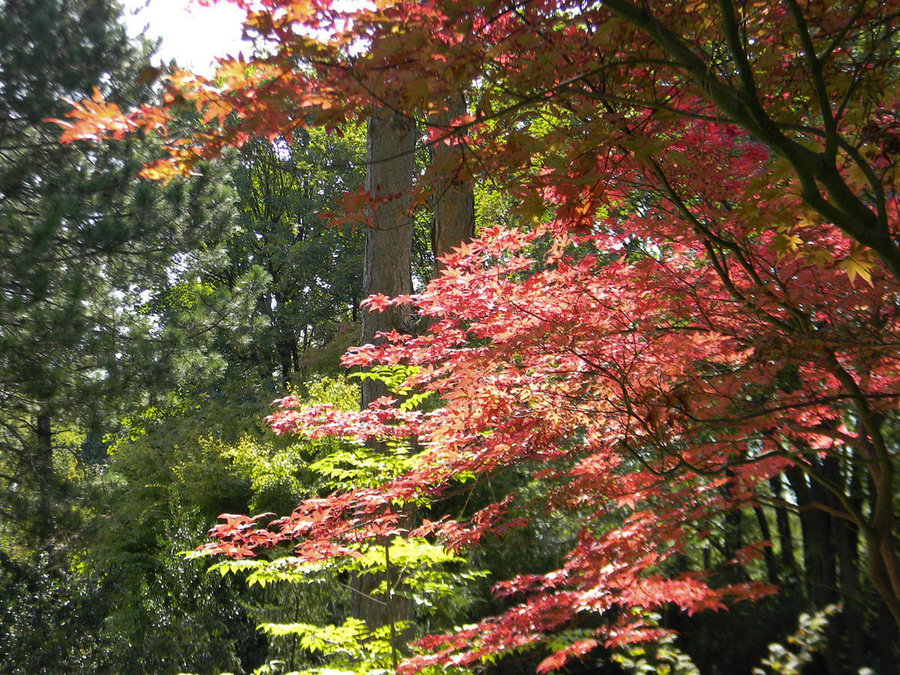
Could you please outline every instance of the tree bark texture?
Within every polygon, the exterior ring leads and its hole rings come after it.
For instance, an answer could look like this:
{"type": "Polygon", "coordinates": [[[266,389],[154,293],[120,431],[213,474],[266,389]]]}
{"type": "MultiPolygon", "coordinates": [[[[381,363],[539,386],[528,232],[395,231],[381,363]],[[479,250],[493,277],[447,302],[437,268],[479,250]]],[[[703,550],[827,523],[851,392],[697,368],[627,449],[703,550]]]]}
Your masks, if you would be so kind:
{"type": "MultiPolygon", "coordinates": [[[[432,148],[433,167],[437,174],[434,186],[433,208],[432,246],[437,273],[443,268],[441,258],[464,242],[473,237],[475,233],[475,219],[473,182],[465,166],[465,157],[461,146],[450,144],[449,138],[447,142],[438,141],[432,148]]],[[[466,113],[465,99],[461,94],[449,105],[448,110],[434,116],[432,121],[439,130],[449,130],[452,120],[466,113]]]]}
{"type": "MultiPolygon", "coordinates": [[[[391,297],[412,293],[411,268],[411,256],[413,236],[413,216],[411,210],[411,197],[416,131],[414,121],[393,113],[386,111],[369,118],[367,132],[367,161],[366,190],[374,202],[370,215],[370,226],[366,231],[363,289],[363,297],[381,293],[391,297]]],[[[410,327],[409,309],[405,307],[379,312],[362,311],[362,344],[375,343],[377,333],[395,330],[406,332],[410,327]]],[[[385,393],[382,384],[367,380],[362,385],[362,402],[363,408],[385,393]]]]}
{"type": "MultiPolygon", "coordinates": [[[[386,110],[368,119],[366,191],[374,202],[369,214],[370,226],[366,232],[363,280],[363,297],[378,294],[393,297],[412,293],[411,262],[413,235],[413,219],[411,200],[416,132],[415,121],[386,110]]],[[[375,592],[379,585],[389,580],[393,587],[397,582],[397,574],[389,571],[386,579],[384,574],[359,575],[353,581],[354,590],[351,610],[354,616],[366,621],[370,629],[413,618],[411,602],[390,592],[384,595],[375,592]]],[[[408,306],[379,312],[362,311],[362,344],[376,343],[376,333],[391,331],[408,332],[411,326],[408,306]]],[[[364,379],[362,386],[362,406],[366,407],[377,398],[387,393],[382,383],[364,379]]]]}

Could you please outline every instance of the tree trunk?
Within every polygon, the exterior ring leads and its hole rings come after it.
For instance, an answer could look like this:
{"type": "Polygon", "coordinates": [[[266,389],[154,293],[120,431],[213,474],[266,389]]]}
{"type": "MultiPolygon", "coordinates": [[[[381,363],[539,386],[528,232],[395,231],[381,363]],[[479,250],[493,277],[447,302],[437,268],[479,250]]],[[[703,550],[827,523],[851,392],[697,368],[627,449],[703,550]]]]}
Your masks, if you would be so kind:
{"type": "Polygon", "coordinates": [[[770,544],[764,548],[764,559],[766,570],[768,583],[778,585],[780,582],[775,556],[772,547],[772,536],[770,530],[769,525],[762,507],[756,505],[753,508],[761,534],[763,540],[770,544]]]}
{"type": "MultiPolygon", "coordinates": [[[[370,214],[370,226],[366,232],[363,280],[363,297],[379,293],[391,297],[412,293],[411,262],[413,235],[413,216],[411,210],[411,191],[414,172],[414,156],[416,132],[414,121],[390,112],[384,111],[368,119],[367,134],[367,165],[366,190],[374,201],[370,214]]],[[[353,581],[354,590],[351,610],[354,616],[365,621],[371,629],[412,618],[412,604],[399,598],[392,598],[391,591],[380,597],[374,591],[386,579],[384,574],[369,574],[356,577],[353,581]]],[[[362,344],[372,344],[378,342],[377,333],[395,330],[407,333],[411,327],[409,308],[401,307],[380,312],[362,311],[362,344]]],[[[361,401],[363,409],[387,391],[382,383],[369,380],[363,380],[361,401]]],[[[392,587],[396,585],[396,573],[387,570],[392,587]]]]}
{"type": "MultiPolygon", "coordinates": [[[[790,515],[785,507],[776,507],[776,523],[779,541],[779,557],[781,566],[790,579],[795,581],[801,578],[795,556],[795,547],[790,522],[790,515]]],[[[772,477],[769,482],[773,496],[777,499],[781,499],[782,482],[780,477],[772,477]]]]}
{"type": "MultiPolygon", "coordinates": [[[[367,163],[366,188],[369,195],[375,202],[370,215],[371,225],[366,231],[363,283],[363,297],[379,293],[392,297],[412,293],[411,258],[413,235],[413,219],[411,211],[411,189],[414,170],[415,124],[412,120],[390,112],[384,112],[369,119],[367,131],[367,163]]],[[[362,344],[376,343],[376,333],[396,330],[407,333],[410,328],[410,314],[407,306],[380,312],[362,311],[362,344]]],[[[382,384],[365,379],[362,386],[362,402],[363,408],[385,392],[382,384]]]]}
{"type": "MultiPolygon", "coordinates": [[[[829,648],[846,654],[846,661],[851,672],[856,673],[864,666],[863,657],[865,653],[864,618],[859,603],[860,596],[858,547],[859,533],[855,525],[844,519],[831,517],[840,585],[840,592],[843,608],[842,612],[834,617],[829,628],[830,637],[829,648]]],[[[845,486],[848,496],[854,503],[854,507],[859,511],[861,504],[861,487],[857,470],[852,463],[839,461],[833,454],[823,460],[824,475],[833,485],[845,486]],[[842,471],[842,465],[854,473],[847,476],[842,471]]],[[[830,506],[836,510],[841,509],[837,498],[829,492],[830,506]]]]}
{"type": "MultiPolygon", "coordinates": [[[[820,609],[839,600],[837,572],[832,516],[816,508],[817,504],[828,505],[831,497],[820,484],[814,480],[807,483],[807,476],[794,466],[786,473],[797,500],[802,531],[807,587],[807,596],[815,609],[820,609]]],[[[825,672],[829,675],[838,675],[842,674],[835,631],[832,629],[828,631],[828,642],[823,658],[825,672]]]]}
{"type": "MultiPolygon", "coordinates": [[[[461,145],[450,145],[450,138],[446,142],[438,141],[432,148],[432,165],[436,174],[434,186],[433,205],[432,248],[438,273],[444,267],[440,258],[475,235],[475,223],[473,182],[465,166],[465,159],[461,145]]],[[[433,122],[440,131],[447,131],[452,120],[466,113],[465,98],[460,94],[449,106],[448,110],[433,116],[433,122]]]]}
{"type": "Polygon", "coordinates": [[[797,499],[802,532],[808,596],[814,607],[818,609],[837,601],[836,586],[836,568],[829,515],[815,508],[817,504],[825,504],[827,500],[818,500],[815,489],[817,484],[813,481],[811,485],[807,483],[805,474],[795,467],[789,470],[786,474],[797,499]]]}
{"type": "MultiPolygon", "coordinates": [[[[722,550],[725,561],[734,559],[738,550],[744,545],[744,535],[743,516],[740,509],[728,509],[723,516],[722,550]]],[[[742,565],[725,566],[724,576],[733,582],[743,581],[748,578],[746,571],[742,565]]],[[[726,469],[725,474],[730,480],[724,488],[725,494],[730,503],[734,498],[734,472],[730,469],[726,469]]]]}
{"type": "MultiPolygon", "coordinates": [[[[367,163],[366,189],[374,203],[370,214],[371,226],[366,232],[363,295],[383,294],[392,297],[412,293],[411,262],[413,235],[413,215],[411,211],[411,199],[416,131],[414,122],[397,114],[386,112],[369,119],[367,131],[367,163]]],[[[458,148],[440,144],[434,148],[433,158],[440,168],[449,169],[436,182],[433,204],[434,214],[432,237],[433,252],[436,260],[474,235],[474,202],[472,181],[461,170],[462,155],[458,148]]],[[[393,593],[399,584],[398,570],[392,568],[385,548],[386,574],[370,574],[355,578],[352,611],[372,628],[413,619],[413,607],[409,600],[393,593]],[[376,597],[374,590],[384,581],[389,583],[388,593],[376,597]]],[[[381,312],[363,311],[362,344],[377,343],[377,333],[390,331],[411,332],[412,322],[408,306],[381,312]]],[[[361,387],[363,408],[387,392],[381,383],[366,379],[361,387]]],[[[465,112],[464,98],[459,97],[446,113],[439,117],[438,124],[444,125],[465,112]]],[[[415,507],[407,506],[400,520],[400,528],[416,519],[415,507]]],[[[392,631],[392,642],[396,649],[408,636],[392,631]]]]}

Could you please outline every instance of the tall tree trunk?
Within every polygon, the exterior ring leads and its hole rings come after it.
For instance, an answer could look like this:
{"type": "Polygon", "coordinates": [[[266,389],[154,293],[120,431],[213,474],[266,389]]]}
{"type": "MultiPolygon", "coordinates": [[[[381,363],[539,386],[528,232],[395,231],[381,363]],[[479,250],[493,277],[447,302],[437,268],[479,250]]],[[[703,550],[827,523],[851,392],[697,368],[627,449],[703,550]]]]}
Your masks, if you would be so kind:
{"type": "MultiPolygon", "coordinates": [[[[744,544],[744,534],[743,515],[740,509],[728,509],[723,516],[722,547],[723,556],[726,561],[734,558],[737,552],[744,544]]],[[[742,565],[735,565],[724,568],[723,575],[733,581],[744,581],[747,577],[746,571],[742,565]]],[[[730,480],[724,488],[725,494],[729,502],[733,501],[735,488],[734,479],[734,472],[730,469],[726,469],[725,474],[730,480]]]]}
{"type": "MultiPolygon", "coordinates": [[[[864,620],[859,603],[860,596],[858,547],[859,533],[855,525],[844,519],[831,517],[838,570],[843,611],[832,620],[829,631],[830,635],[829,649],[844,653],[850,672],[856,673],[864,666],[863,657],[865,650],[864,620]]],[[[858,511],[861,506],[861,488],[857,469],[851,462],[843,461],[832,455],[823,459],[824,476],[834,485],[845,486],[846,493],[858,511]],[[853,473],[848,476],[841,471],[843,465],[853,473]]],[[[837,511],[841,508],[836,497],[829,493],[829,506],[837,511]]]]}
{"type": "MultiPolygon", "coordinates": [[[[438,141],[432,148],[433,168],[438,175],[434,184],[433,207],[432,248],[438,272],[444,267],[440,258],[475,235],[475,220],[473,182],[465,166],[465,159],[461,146],[452,144],[449,137],[446,142],[438,141]]],[[[466,113],[465,98],[460,94],[445,111],[433,116],[432,122],[440,131],[449,131],[450,122],[466,113]]]]}
{"type": "Polygon", "coordinates": [[[769,545],[764,548],[764,559],[766,570],[768,583],[776,585],[780,583],[780,576],[778,572],[775,555],[772,549],[772,537],[769,525],[762,507],[756,505],[753,508],[761,534],[763,540],[769,542],[769,545]]]}
{"type": "MultiPolygon", "coordinates": [[[[413,217],[411,211],[411,191],[414,168],[416,128],[414,121],[386,110],[368,120],[367,135],[367,163],[366,190],[374,202],[370,215],[371,225],[366,232],[363,284],[363,297],[381,293],[391,297],[412,293],[411,260],[413,233],[413,217]]],[[[404,599],[392,597],[391,591],[378,598],[374,591],[386,578],[382,573],[356,576],[351,611],[355,617],[365,620],[370,629],[412,619],[412,604],[404,599]]],[[[362,344],[376,343],[376,333],[394,330],[407,333],[411,327],[409,309],[405,307],[379,312],[362,311],[362,344]]],[[[366,406],[387,392],[382,383],[364,379],[362,386],[362,407],[366,406]]],[[[392,586],[396,585],[396,571],[386,570],[392,586]]]]}
{"type": "MultiPolygon", "coordinates": [[[[807,587],[807,596],[814,607],[818,610],[839,600],[837,572],[837,564],[833,534],[834,528],[833,519],[829,514],[817,509],[816,504],[829,505],[830,496],[825,489],[814,480],[807,483],[807,476],[795,467],[786,473],[797,500],[802,531],[807,587]]],[[[829,675],[840,675],[842,671],[838,653],[839,649],[834,629],[828,631],[828,643],[824,655],[824,670],[829,675]]]]}
{"type": "MultiPolygon", "coordinates": [[[[776,510],[776,523],[779,541],[779,558],[781,566],[790,579],[797,580],[801,578],[795,556],[795,546],[790,521],[790,515],[786,508],[778,506],[776,510]]],[[[782,482],[780,475],[770,479],[769,483],[773,496],[777,499],[781,499],[782,482]]]]}
{"type": "Polygon", "coordinates": [[[817,609],[837,601],[836,565],[832,535],[831,519],[828,514],[816,509],[816,504],[827,504],[827,499],[821,499],[816,481],[807,484],[806,475],[797,468],[792,468],[786,474],[797,499],[802,532],[808,596],[817,609]]]}
{"type": "MultiPolygon", "coordinates": [[[[381,293],[391,297],[412,293],[411,258],[413,235],[413,219],[411,211],[411,190],[414,171],[414,157],[416,130],[414,120],[386,111],[380,114],[369,118],[367,130],[367,163],[366,188],[369,195],[375,202],[370,215],[372,225],[366,230],[365,253],[363,277],[363,297],[381,293]]],[[[410,315],[407,307],[379,312],[362,311],[362,343],[366,344],[375,343],[377,333],[395,330],[406,333],[410,328],[410,315]]],[[[383,385],[366,379],[362,387],[362,406],[366,406],[384,393],[383,385]]]]}
{"type": "MultiPolygon", "coordinates": [[[[391,297],[412,293],[411,258],[413,235],[413,215],[411,211],[411,191],[414,172],[415,122],[396,114],[385,112],[369,119],[367,130],[367,163],[366,190],[375,201],[371,214],[371,226],[366,232],[363,297],[378,293],[391,297]]],[[[439,144],[433,151],[433,160],[445,173],[436,182],[433,204],[434,213],[432,237],[433,252],[436,260],[474,235],[474,202],[472,181],[462,169],[462,153],[454,146],[439,144]]],[[[391,566],[385,542],[386,575],[372,574],[359,577],[354,582],[353,614],[373,628],[414,618],[411,601],[393,594],[400,581],[397,570],[391,566]],[[388,593],[376,598],[373,591],[383,582],[388,582],[388,593]]],[[[408,307],[402,307],[383,312],[363,311],[362,343],[375,343],[377,333],[390,331],[409,332],[413,327],[408,307]]],[[[363,408],[387,392],[381,383],[365,380],[362,387],[363,408]]],[[[465,112],[465,100],[460,96],[438,120],[438,124],[445,125],[465,112]]],[[[415,508],[407,507],[401,520],[411,523],[416,519],[415,508]]],[[[406,637],[392,632],[392,642],[396,645],[406,637]]]]}
{"type": "Polygon", "coordinates": [[[895,622],[895,629],[900,629],[900,543],[894,529],[894,517],[896,493],[895,476],[895,456],[883,431],[886,420],[880,413],[872,410],[854,378],[838,361],[834,354],[830,354],[832,372],[851,396],[857,413],[858,436],[860,443],[856,447],[865,463],[869,481],[870,512],[867,518],[868,522],[861,528],[866,544],[868,578],[888,608],[895,622]]]}

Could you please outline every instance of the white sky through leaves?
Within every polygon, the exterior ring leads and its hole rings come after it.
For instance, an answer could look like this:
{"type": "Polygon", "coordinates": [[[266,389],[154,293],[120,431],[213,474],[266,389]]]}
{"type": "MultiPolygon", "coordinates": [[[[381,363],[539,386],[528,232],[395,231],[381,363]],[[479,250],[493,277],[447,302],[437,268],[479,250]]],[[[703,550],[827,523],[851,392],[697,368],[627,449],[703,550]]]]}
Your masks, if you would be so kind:
{"type": "Polygon", "coordinates": [[[196,1],[186,0],[121,0],[124,7],[125,22],[131,35],[138,35],[146,26],[148,38],[161,37],[163,41],[154,59],[155,62],[167,62],[174,58],[180,66],[206,75],[212,72],[211,64],[215,56],[234,55],[243,50],[246,56],[250,51],[249,45],[241,42],[241,20],[245,13],[224,1],[213,7],[202,7],[196,1]]]}

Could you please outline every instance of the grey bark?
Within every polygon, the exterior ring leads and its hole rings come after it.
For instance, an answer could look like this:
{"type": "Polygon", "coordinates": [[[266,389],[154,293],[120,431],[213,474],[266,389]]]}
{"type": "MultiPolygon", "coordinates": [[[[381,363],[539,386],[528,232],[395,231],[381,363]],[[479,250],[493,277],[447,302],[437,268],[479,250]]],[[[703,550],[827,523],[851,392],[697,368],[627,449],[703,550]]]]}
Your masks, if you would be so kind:
{"type": "MultiPolygon", "coordinates": [[[[411,119],[386,111],[369,119],[367,133],[367,161],[366,190],[375,201],[370,214],[370,226],[366,232],[363,290],[364,297],[379,293],[392,297],[412,293],[411,256],[413,236],[413,219],[411,211],[411,189],[414,170],[415,124],[411,119]]],[[[380,312],[362,311],[362,344],[375,343],[377,333],[395,329],[403,333],[410,329],[410,315],[407,307],[380,312]]],[[[383,385],[366,379],[362,388],[362,402],[363,408],[384,393],[383,385]]]]}
{"type": "MultiPolygon", "coordinates": [[[[465,156],[459,145],[437,142],[432,149],[433,163],[441,173],[435,181],[433,200],[432,248],[436,263],[436,271],[440,272],[443,266],[440,258],[475,235],[475,220],[473,182],[465,168],[465,156]]],[[[461,94],[449,106],[448,110],[434,116],[431,121],[438,129],[448,131],[452,120],[466,113],[465,99],[461,94]]]]}
{"type": "MultiPolygon", "coordinates": [[[[414,157],[416,130],[414,121],[391,112],[383,111],[368,119],[366,191],[374,201],[370,214],[370,226],[366,232],[363,284],[363,297],[378,294],[394,297],[412,292],[411,267],[413,232],[413,217],[411,207],[411,191],[414,172],[414,157]]],[[[382,573],[357,576],[353,582],[354,590],[351,610],[354,616],[365,621],[371,629],[412,618],[412,604],[402,598],[392,597],[390,590],[384,595],[375,592],[381,582],[397,584],[397,573],[387,569],[387,578],[382,573]]],[[[362,311],[362,344],[376,344],[378,333],[391,331],[408,332],[410,328],[410,314],[407,307],[379,312],[362,311]]],[[[364,379],[362,386],[362,407],[366,406],[387,392],[382,383],[364,379]]]]}
{"type": "MultiPolygon", "coordinates": [[[[369,118],[367,130],[367,165],[366,190],[374,200],[366,236],[363,288],[364,298],[377,293],[392,297],[412,293],[411,260],[414,227],[411,192],[415,168],[414,159],[416,127],[412,120],[389,111],[369,118]]],[[[456,168],[438,178],[433,201],[434,216],[431,247],[437,259],[474,235],[474,202],[472,181],[456,168]]],[[[353,615],[366,621],[370,628],[392,625],[392,641],[397,649],[409,636],[393,631],[394,622],[411,620],[413,616],[412,604],[408,599],[392,593],[402,582],[397,569],[392,567],[385,550],[386,574],[371,574],[354,579],[353,615]],[[388,594],[375,593],[381,583],[389,584],[388,594]]],[[[377,333],[390,331],[411,332],[412,322],[408,306],[381,312],[363,311],[362,343],[377,343],[377,333]]],[[[433,158],[443,167],[461,167],[462,153],[450,146],[440,145],[434,149],[433,158]]],[[[386,393],[382,383],[365,380],[362,387],[362,407],[386,393]]],[[[465,112],[465,103],[461,96],[436,123],[444,125],[465,112]]],[[[416,520],[415,508],[409,505],[400,516],[400,526],[416,520]]]]}

